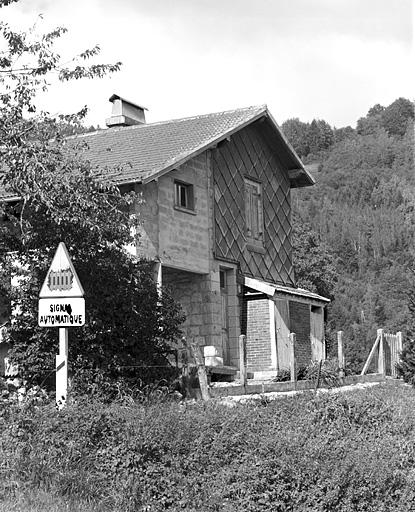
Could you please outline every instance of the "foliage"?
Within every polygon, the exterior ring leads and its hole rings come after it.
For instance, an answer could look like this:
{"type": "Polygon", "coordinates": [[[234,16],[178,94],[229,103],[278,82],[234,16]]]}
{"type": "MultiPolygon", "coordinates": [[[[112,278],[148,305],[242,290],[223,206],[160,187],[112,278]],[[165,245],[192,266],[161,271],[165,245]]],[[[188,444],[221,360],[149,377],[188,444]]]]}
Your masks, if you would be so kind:
{"type": "Polygon", "coordinates": [[[311,123],[305,123],[296,118],[285,120],[281,127],[284,133],[295,150],[301,158],[309,157],[311,155],[318,155],[328,149],[334,143],[334,131],[326,121],[313,119],[311,123]]]}
{"type": "Polygon", "coordinates": [[[415,270],[410,277],[410,285],[407,294],[408,317],[407,320],[407,336],[404,343],[400,359],[400,362],[397,367],[398,375],[403,378],[405,382],[409,383],[415,387],[415,270]]]}
{"type": "Polygon", "coordinates": [[[321,362],[314,361],[307,367],[306,376],[307,380],[313,380],[320,385],[328,386],[326,387],[330,388],[337,387],[341,385],[341,380],[339,374],[339,367],[337,359],[327,359],[321,362]]]}
{"type": "Polygon", "coordinates": [[[334,144],[314,157],[308,154],[307,161],[314,161],[316,185],[308,189],[296,189],[293,194],[294,226],[294,260],[298,266],[298,279],[307,287],[319,280],[328,279],[332,284],[331,295],[334,299],[328,308],[328,338],[338,330],[344,330],[346,361],[350,362],[354,371],[360,371],[374,341],[377,328],[383,328],[393,332],[402,331],[405,337],[410,336],[412,323],[407,294],[410,287],[410,275],[415,266],[415,218],[414,125],[413,104],[408,100],[400,98],[387,107],[376,105],[370,109],[366,117],[359,119],[356,131],[349,127],[334,130],[334,144]],[[316,242],[309,247],[307,230],[316,242]],[[322,259],[321,272],[317,262],[320,255],[322,259]],[[330,262],[328,270],[323,261],[330,262]],[[300,237],[296,232],[300,228],[300,237]]]}
{"type": "Polygon", "coordinates": [[[310,151],[307,138],[307,134],[309,127],[307,123],[303,123],[297,118],[285,120],[281,127],[285,135],[293,147],[297,154],[301,157],[307,156],[310,151]]]}
{"type": "Polygon", "coordinates": [[[79,501],[99,510],[115,510],[155,512],[163,510],[216,511],[277,511],[300,510],[308,511],[367,512],[412,510],[415,498],[413,475],[415,436],[415,402],[412,388],[383,386],[347,394],[312,394],[231,407],[215,403],[179,404],[158,402],[154,405],[118,405],[104,406],[98,402],[80,402],[59,413],[49,406],[4,409],[0,416],[0,461],[3,477],[0,484],[3,497],[16,500],[27,494],[44,493],[70,504],[73,511],[79,501]]]}
{"type": "Polygon", "coordinates": [[[313,230],[311,226],[299,218],[294,215],[293,222],[293,233],[292,237],[293,253],[293,262],[295,273],[297,286],[317,293],[328,298],[332,298],[333,289],[337,278],[336,274],[334,256],[324,242],[322,242],[318,234],[313,230]]]}
{"type": "Polygon", "coordinates": [[[140,197],[133,192],[122,191],[106,177],[108,169],[94,168],[84,155],[85,145],[76,138],[66,139],[67,132],[80,132],[86,109],[77,114],[52,117],[46,112],[37,112],[36,97],[38,92],[47,89],[49,80],[57,76],[60,81],[83,78],[96,78],[119,69],[120,63],[84,65],[99,54],[98,46],[84,52],[64,66],[54,50],[54,44],[67,30],[60,28],[38,37],[33,30],[27,33],[15,32],[6,24],[0,22],[0,34],[7,44],[0,60],[0,157],[2,164],[0,183],[12,196],[20,199],[0,206],[4,222],[0,226],[0,260],[2,293],[11,300],[14,312],[9,338],[13,346],[12,356],[28,379],[40,383],[55,366],[56,330],[37,327],[37,302],[39,290],[58,243],[65,241],[84,288],[88,315],[85,327],[71,330],[70,355],[73,372],[90,370],[91,376],[99,367],[106,379],[119,376],[125,366],[161,365],[167,362],[162,352],[179,337],[179,326],[183,319],[179,306],[171,299],[167,289],[160,295],[153,280],[152,269],[149,263],[136,261],[125,252],[125,245],[138,242],[132,234],[140,221],[134,207],[140,204],[140,197]],[[8,287],[11,275],[19,280],[19,286],[8,287]]]}
{"type": "Polygon", "coordinates": [[[378,104],[370,109],[366,117],[359,119],[357,125],[357,130],[359,134],[364,135],[373,134],[382,129],[392,136],[403,136],[405,133],[409,124],[412,124],[415,117],[414,105],[410,100],[401,97],[396,100],[386,108],[378,104]]]}

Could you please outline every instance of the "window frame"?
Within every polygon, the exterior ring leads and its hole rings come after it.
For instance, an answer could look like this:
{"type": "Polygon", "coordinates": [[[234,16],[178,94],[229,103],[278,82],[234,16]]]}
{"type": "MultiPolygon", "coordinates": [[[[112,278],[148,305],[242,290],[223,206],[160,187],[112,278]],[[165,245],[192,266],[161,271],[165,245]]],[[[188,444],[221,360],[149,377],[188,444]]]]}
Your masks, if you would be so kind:
{"type": "Polygon", "coordinates": [[[249,176],[244,176],[244,191],[245,213],[245,233],[248,244],[248,249],[263,248],[264,242],[264,226],[263,203],[263,187],[261,182],[249,176]],[[251,191],[255,189],[255,194],[251,191]]]}
{"type": "Polygon", "coordinates": [[[174,208],[178,210],[183,211],[190,213],[195,213],[194,185],[190,183],[179,180],[174,180],[174,208]],[[182,199],[183,199],[181,191],[184,191],[184,202],[184,206],[182,203],[182,199]]]}

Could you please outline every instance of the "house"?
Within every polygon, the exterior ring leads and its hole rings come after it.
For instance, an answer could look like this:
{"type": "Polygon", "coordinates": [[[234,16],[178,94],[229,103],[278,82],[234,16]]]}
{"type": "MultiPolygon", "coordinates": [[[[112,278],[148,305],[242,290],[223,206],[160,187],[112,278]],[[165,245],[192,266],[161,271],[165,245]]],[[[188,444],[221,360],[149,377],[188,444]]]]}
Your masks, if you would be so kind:
{"type": "Polygon", "coordinates": [[[139,208],[143,223],[135,254],[154,261],[159,282],[170,286],[175,297],[182,305],[187,317],[184,327],[186,338],[197,338],[202,345],[215,347],[212,363],[239,367],[238,337],[242,333],[247,335],[247,368],[255,372],[277,371],[289,367],[288,334],[293,331],[297,333],[296,357],[299,365],[325,357],[324,328],[324,308],[329,299],[296,287],[292,261],[290,188],[314,185],[314,181],[278,127],[265,105],[150,124],[145,123],[145,109],[115,94],[110,99],[113,105],[112,115],[107,121],[108,129],[84,135],[89,148],[88,157],[98,165],[123,165],[123,170],[112,176],[120,186],[133,186],[137,192],[141,192],[145,202],[139,208]]]}
{"type": "Polygon", "coordinates": [[[288,334],[295,331],[297,337],[295,353],[299,365],[308,364],[311,359],[325,359],[324,326],[324,308],[329,300],[316,294],[296,287],[292,261],[290,188],[310,186],[315,182],[282,133],[265,105],[150,124],[145,122],[145,108],[114,94],[110,99],[112,103],[112,115],[107,121],[108,129],[82,135],[88,146],[87,156],[95,165],[116,167],[111,176],[123,190],[133,189],[142,194],[144,204],[137,205],[142,222],[137,245],[128,249],[136,256],[154,261],[155,276],[160,284],[169,285],[175,298],[182,304],[187,319],[183,327],[186,338],[196,338],[200,344],[210,348],[205,352],[207,363],[239,368],[238,338],[241,333],[247,335],[247,357],[248,371],[275,373],[289,367],[288,334]]]}

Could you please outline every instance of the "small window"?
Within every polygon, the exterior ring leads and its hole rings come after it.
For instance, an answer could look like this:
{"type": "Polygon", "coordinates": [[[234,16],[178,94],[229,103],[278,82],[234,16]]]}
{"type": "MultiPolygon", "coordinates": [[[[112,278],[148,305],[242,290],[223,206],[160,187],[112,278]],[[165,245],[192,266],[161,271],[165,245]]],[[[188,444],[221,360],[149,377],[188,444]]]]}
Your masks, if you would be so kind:
{"type": "Polygon", "coordinates": [[[249,179],[245,179],[245,212],[246,232],[247,240],[252,243],[263,245],[263,212],[262,189],[262,185],[255,181],[249,179]]]}
{"type": "Polygon", "coordinates": [[[220,270],[220,289],[222,290],[226,290],[227,286],[226,273],[226,271],[222,270],[220,270]]]}
{"type": "Polygon", "coordinates": [[[182,209],[194,210],[194,202],[193,185],[183,182],[175,181],[175,207],[182,209]]]}

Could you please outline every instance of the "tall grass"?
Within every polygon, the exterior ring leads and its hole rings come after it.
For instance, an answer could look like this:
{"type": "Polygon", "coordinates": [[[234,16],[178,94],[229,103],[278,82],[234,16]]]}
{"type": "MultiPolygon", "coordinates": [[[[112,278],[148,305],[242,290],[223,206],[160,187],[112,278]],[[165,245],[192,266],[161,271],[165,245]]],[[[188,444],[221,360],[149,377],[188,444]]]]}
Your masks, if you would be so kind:
{"type": "Polygon", "coordinates": [[[218,403],[179,404],[158,402],[146,405],[107,405],[97,402],[79,402],[58,414],[52,406],[3,409],[0,418],[1,437],[0,458],[3,478],[0,482],[0,494],[6,496],[9,504],[32,496],[33,507],[21,510],[58,510],[39,506],[41,499],[50,507],[55,498],[61,505],[71,503],[71,511],[84,504],[79,510],[168,511],[283,511],[386,512],[415,510],[415,393],[411,388],[383,385],[372,389],[346,394],[325,394],[318,397],[311,393],[268,403],[264,401],[230,408],[218,403]]]}

